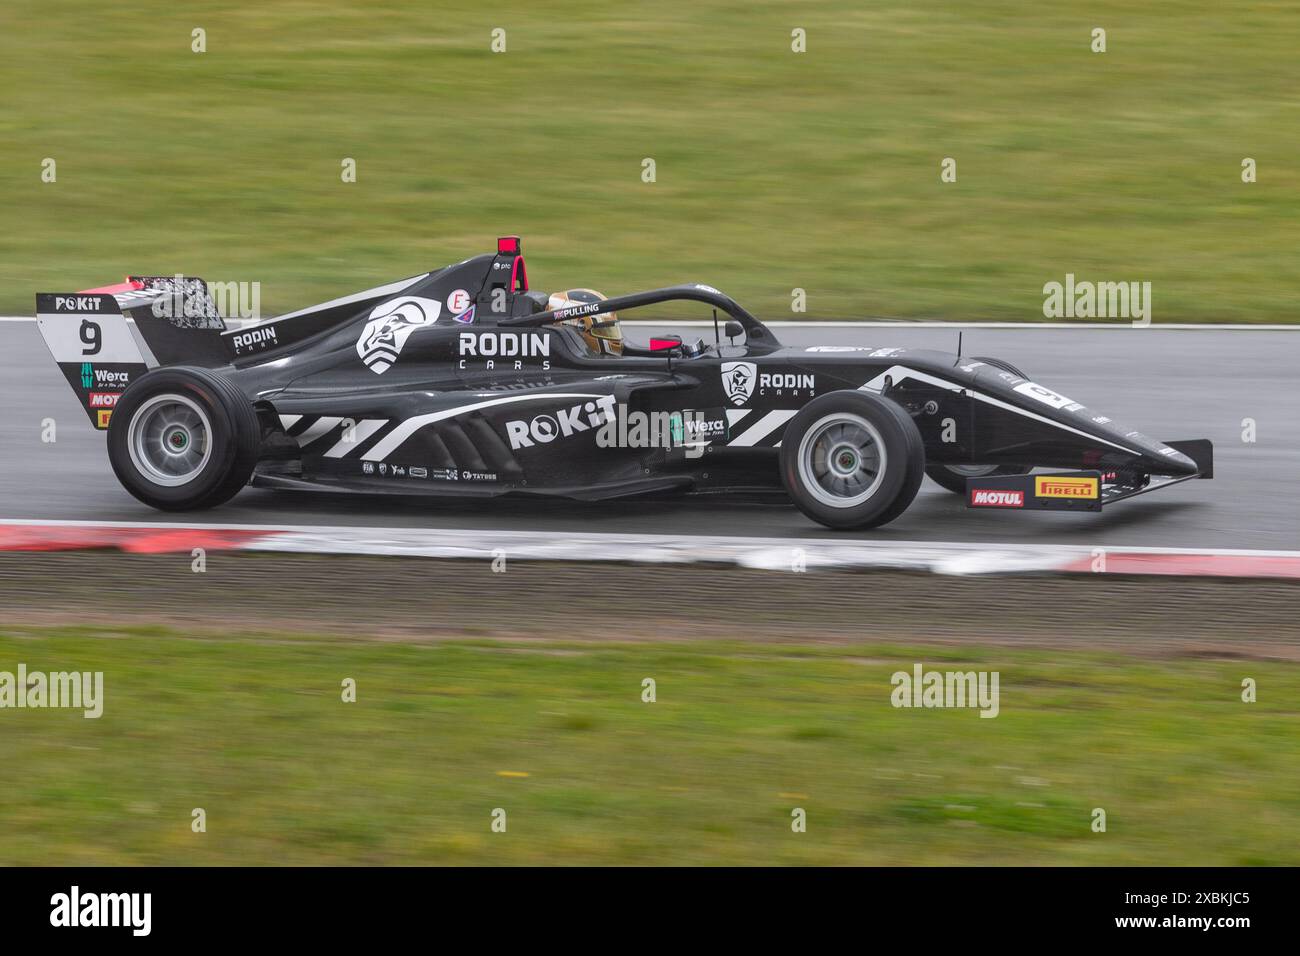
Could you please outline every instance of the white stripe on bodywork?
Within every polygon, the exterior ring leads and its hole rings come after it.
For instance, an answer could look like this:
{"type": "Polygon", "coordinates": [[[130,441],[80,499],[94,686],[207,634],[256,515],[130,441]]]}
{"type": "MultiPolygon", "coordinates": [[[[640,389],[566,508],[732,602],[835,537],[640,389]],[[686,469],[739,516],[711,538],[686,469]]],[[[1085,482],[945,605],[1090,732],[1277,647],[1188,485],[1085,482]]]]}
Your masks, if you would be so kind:
{"type": "Polygon", "coordinates": [[[726,409],[726,414],[728,421],[729,428],[734,426],[751,413],[751,409],[726,409]]]}
{"type": "Polygon", "coordinates": [[[280,415],[279,418],[282,428],[287,431],[293,427],[303,416],[290,414],[291,415],[280,415]]]}
{"type": "Polygon", "coordinates": [[[1006,402],[964,385],[940,378],[900,365],[891,367],[863,385],[858,389],[879,394],[883,390],[885,377],[890,377],[896,382],[908,378],[933,384],[951,391],[968,392],[976,399],[1012,412],[1073,433],[1094,441],[1098,441],[1132,454],[1141,455],[1145,454],[1100,436],[1073,427],[1006,402]]]}
{"type": "Polygon", "coordinates": [[[317,440],[329,432],[342,421],[342,417],[323,416],[314,423],[302,433],[295,437],[300,446],[305,446],[317,440]]]}
{"type": "Polygon", "coordinates": [[[427,277],[430,273],[426,273],[318,304],[286,314],[274,317],[256,324],[242,325],[236,329],[230,329],[222,335],[228,335],[278,323],[288,319],[352,303],[394,295],[427,277]]]}
{"type": "Polygon", "coordinates": [[[750,447],[769,435],[777,428],[783,425],[796,414],[797,410],[782,409],[769,412],[740,435],[728,441],[728,447],[750,447]]]}
{"type": "Polygon", "coordinates": [[[336,444],[325,453],[324,457],[331,458],[340,458],[359,448],[362,443],[383,426],[387,423],[388,419],[367,419],[357,423],[353,428],[345,430],[344,434],[336,444]]]}
{"type": "Polygon", "coordinates": [[[363,460],[376,461],[384,459],[398,448],[418,430],[430,424],[480,409],[519,402],[566,399],[606,398],[603,394],[581,393],[550,393],[544,394],[513,396],[488,400],[413,417],[404,421],[362,456],[363,460]]]}

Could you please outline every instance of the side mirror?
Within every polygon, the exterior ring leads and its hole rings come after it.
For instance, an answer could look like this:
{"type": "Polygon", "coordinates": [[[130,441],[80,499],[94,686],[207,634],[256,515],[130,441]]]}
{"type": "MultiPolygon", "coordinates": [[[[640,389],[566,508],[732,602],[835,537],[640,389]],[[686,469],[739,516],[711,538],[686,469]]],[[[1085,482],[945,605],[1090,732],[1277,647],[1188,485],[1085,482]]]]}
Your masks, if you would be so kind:
{"type": "Polygon", "coordinates": [[[741,335],[744,331],[743,327],[739,321],[732,319],[726,322],[724,328],[725,335],[731,340],[733,345],[736,337],[741,335]]]}

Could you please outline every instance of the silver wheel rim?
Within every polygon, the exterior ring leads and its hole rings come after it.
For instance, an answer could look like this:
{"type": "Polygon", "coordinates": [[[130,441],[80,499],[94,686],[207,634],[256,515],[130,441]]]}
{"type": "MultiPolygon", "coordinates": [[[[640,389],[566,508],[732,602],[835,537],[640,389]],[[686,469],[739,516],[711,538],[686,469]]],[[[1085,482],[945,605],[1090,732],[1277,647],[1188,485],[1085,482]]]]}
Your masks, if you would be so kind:
{"type": "Polygon", "coordinates": [[[985,477],[992,474],[998,470],[1001,466],[997,465],[952,465],[951,464],[941,466],[950,472],[960,477],[969,478],[985,477]]]}
{"type": "Polygon", "coordinates": [[[850,508],[862,504],[874,495],[881,483],[887,464],[887,455],[880,432],[863,417],[849,413],[837,413],[821,418],[805,431],[798,450],[797,461],[801,485],[819,502],[835,508],[850,508]]]}
{"type": "Polygon", "coordinates": [[[134,414],[129,425],[127,444],[131,460],[137,471],[154,484],[171,487],[185,485],[201,473],[211,457],[211,427],[206,413],[196,402],[181,394],[162,394],[147,400],[134,414]]]}

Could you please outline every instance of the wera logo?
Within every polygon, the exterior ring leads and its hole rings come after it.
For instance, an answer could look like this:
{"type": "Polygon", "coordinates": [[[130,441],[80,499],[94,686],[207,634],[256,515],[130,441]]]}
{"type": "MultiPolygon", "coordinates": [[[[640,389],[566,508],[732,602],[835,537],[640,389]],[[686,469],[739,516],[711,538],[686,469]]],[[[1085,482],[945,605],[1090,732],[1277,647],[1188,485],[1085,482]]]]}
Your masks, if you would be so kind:
{"type": "Polygon", "coordinates": [[[91,363],[82,363],[80,372],[82,387],[88,389],[93,385],[93,371],[91,363]]]}
{"type": "Polygon", "coordinates": [[[915,663],[912,673],[897,671],[891,676],[891,684],[895,686],[890,698],[894,708],[948,708],[959,707],[980,708],[980,718],[995,718],[999,712],[999,672],[953,672],[925,671],[921,663],[915,663]]]}
{"type": "Polygon", "coordinates": [[[697,410],[669,411],[630,411],[626,405],[618,404],[616,415],[608,416],[596,435],[597,446],[603,448],[683,448],[687,458],[701,458],[709,441],[726,437],[727,423],[720,408],[713,415],[697,410]]]}
{"type": "Polygon", "coordinates": [[[56,927],[130,927],[135,937],[148,936],[151,931],[151,893],[82,893],[77,885],[73,885],[69,893],[56,893],[51,898],[50,925],[56,927]]]}

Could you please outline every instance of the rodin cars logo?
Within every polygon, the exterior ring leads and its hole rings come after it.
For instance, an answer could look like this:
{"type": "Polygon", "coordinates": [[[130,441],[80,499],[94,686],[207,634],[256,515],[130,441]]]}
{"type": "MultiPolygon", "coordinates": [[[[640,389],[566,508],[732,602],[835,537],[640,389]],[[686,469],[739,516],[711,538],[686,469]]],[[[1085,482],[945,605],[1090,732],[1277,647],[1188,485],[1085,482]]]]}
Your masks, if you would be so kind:
{"type": "Polygon", "coordinates": [[[728,399],[737,406],[745,404],[751,397],[756,377],[756,364],[747,362],[729,362],[721,364],[721,373],[723,388],[728,399]]]}
{"type": "Polygon", "coordinates": [[[514,332],[462,332],[459,337],[459,355],[490,358],[550,357],[550,342],[548,334],[537,332],[518,333],[514,332]]]}
{"type": "Polygon", "coordinates": [[[263,349],[275,347],[278,343],[276,328],[272,326],[267,326],[236,334],[231,338],[237,354],[240,354],[242,350],[251,348],[256,345],[263,349]]]}
{"type": "Polygon", "coordinates": [[[441,303],[432,299],[407,296],[382,303],[373,310],[357,342],[356,349],[364,364],[377,374],[381,374],[395,363],[406,341],[416,328],[436,322],[441,310],[441,303]]]}

